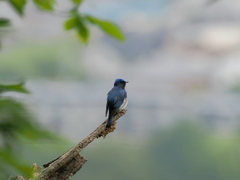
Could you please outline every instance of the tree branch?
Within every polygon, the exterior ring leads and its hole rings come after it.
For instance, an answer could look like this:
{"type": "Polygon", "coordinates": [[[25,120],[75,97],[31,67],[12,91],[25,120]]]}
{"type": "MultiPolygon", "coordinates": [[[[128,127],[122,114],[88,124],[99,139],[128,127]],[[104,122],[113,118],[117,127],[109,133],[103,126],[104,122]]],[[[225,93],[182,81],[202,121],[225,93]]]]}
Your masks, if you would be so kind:
{"type": "MultiPolygon", "coordinates": [[[[34,178],[41,180],[64,180],[68,179],[81,169],[82,166],[86,163],[87,159],[86,159],[79,154],[86,146],[92,142],[97,138],[101,137],[105,138],[108,133],[113,132],[116,128],[116,121],[128,111],[125,109],[121,109],[123,110],[120,110],[115,114],[113,118],[113,122],[112,126],[108,129],[107,130],[106,125],[107,119],[91,133],[85,138],[76,145],[70,149],[65,153],[50,162],[43,165],[44,169],[40,170],[38,169],[40,168],[35,165],[33,166],[34,172],[34,178]]],[[[22,176],[18,176],[19,180],[23,177],[22,176]]]]}

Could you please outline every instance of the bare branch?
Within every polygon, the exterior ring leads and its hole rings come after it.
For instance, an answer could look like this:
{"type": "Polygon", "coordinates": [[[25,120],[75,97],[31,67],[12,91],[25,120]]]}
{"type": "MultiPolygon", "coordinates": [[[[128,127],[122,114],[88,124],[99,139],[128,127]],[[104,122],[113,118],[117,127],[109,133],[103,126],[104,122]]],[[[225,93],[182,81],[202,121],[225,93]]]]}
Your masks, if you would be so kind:
{"type": "Polygon", "coordinates": [[[90,134],[75,146],[73,147],[65,153],[48,163],[43,165],[44,169],[40,172],[37,178],[41,180],[65,180],[69,178],[74,175],[77,171],[81,169],[81,167],[85,164],[87,160],[79,154],[81,151],[83,149],[95,139],[101,137],[105,138],[108,133],[113,132],[116,128],[116,122],[119,118],[125,114],[127,110],[123,109],[117,112],[113,118],[113,124],[110,129],[106,129],[106,120],[99,126],[90,134]]]}

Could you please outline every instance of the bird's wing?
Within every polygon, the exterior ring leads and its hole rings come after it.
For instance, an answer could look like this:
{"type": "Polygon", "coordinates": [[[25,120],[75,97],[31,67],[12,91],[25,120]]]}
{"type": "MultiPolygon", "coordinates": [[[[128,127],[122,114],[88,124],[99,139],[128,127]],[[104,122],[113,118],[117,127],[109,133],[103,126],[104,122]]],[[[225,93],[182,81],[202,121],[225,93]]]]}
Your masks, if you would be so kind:
{"type": "Polygon", "coordinates": [[[107,106],[110,110],[111,107],[111,109],[115,109],[116,110],[120,108],[124,101],[125,98],[126,100],[127,95],[126,91],[124,89],[117,87],[115,87],[110,90],[112,91],[109,91],[107,99],[107,106]]]}
{"type": "Polygon", "coordinates": [[[114,107],[117,109],[119,109],[125,101],[125,100],[127,96],[127,94],[125,90],[124,89],[120,89],[122,90],[118,91],[118,93],[116,97],[117,97],[115,103],[114,102],[114,107]]]}

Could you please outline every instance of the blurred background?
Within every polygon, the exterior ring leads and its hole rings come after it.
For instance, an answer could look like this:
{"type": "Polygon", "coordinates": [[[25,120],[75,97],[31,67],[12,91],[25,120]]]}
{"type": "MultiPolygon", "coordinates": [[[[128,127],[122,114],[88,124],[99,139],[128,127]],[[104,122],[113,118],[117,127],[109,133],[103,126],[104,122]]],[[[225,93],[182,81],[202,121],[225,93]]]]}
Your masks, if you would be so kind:
{"type": "Polygon", "coordinates": [[[126,37],[126,42],[118,42],[105,34],[93,25],[90,29],[91,33],[90,42],[86,45],[80,43],[73,32],[63,30],[63,24],[67,17],[65,10],[71,8],[69,1],[59,0],[53,13],[47,13],[39,10],[31,3],[26,4],[24,17],[19,17],[10,6],[4,3],[0,3],[0,15],[9,17],[12,23],[11,27],[6,31],[1,32],[0,71],[0,82],[11,82],[26,81],[26,88],[32,93],[27,95],[7,93],[25,104],[34,118],[45,128],[66,138],[66,142],[24,142],[27,147],[21,150],[22,157],[31,164],[36,162],[39,166],[55,158],[81,140],[96,128],[104,119],[107,92],[111,89],[116,78],[123,78],[129,81],[126,88],[129,101],[127,114],[118,121],[117,128],[114,133],[108,135],[104,140],[100,139],[89,145],[82,153],[88,160],[85,166],[71,179],[105,179],[128,180],[137,179],[188,180],[240,180],[240,108],[240,1],[212,0],[194,0],[190,1],[184,0],[85,0],[81,6],[81,12],[89,14],[115,22],[122,30],[126,37]]]}

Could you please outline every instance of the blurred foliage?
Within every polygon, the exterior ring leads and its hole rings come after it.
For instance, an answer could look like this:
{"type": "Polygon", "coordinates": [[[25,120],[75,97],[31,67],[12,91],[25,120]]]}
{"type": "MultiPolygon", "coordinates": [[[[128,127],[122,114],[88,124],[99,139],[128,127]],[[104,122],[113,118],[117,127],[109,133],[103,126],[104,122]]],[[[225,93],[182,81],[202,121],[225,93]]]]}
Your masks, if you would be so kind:
{"type": "Polygon", "coordinates": [[[125,40],[125,38],[118,26],[113,23],[109,21],[100,19],[99,18],[88,15],[80,15],[78,12],[77,8],[74,8],[74,9],[70,11],[70,17],[67,21],[66,19],[64,26],[66,31],[67,30],[76,29],[77,33],[78,31],[79,38],[83,41],[81,42],[87,43],[89,40],[89,30],[88,25],[89,23],[95,25],[99,26],[100,30],[101,29],[107,34],[121,41],[125,40]]]}
{"type": "MultiPolygon", "coordinates": [[[[89,42],[90,33],[89,28],[90,24],[98,26],[101,29],[108,35],[118,40],[122,41],[125,39],[124,35],[118,26],[113,23],[113,22],[101,19],[80,13],[79,9],[82,2],[82,0],[68,0],[72,2],[73,7],[69,10],[67,12],[69,15],[68,19],[66,20],[64,24],[64,28],[67,30],[73,29],[76,31],[77,35],[82,42],[86,44],[89,42]]],[[[57,3],[55,0],[33,0],[34,4],[41,10],[50,12],[54,11],[54,8],[57,3]]],[[[10,0],[8,1],[7,1],[20,16],[23,16],[24,14],[25,7],[28,2],[29,1],[23,0],[10,0]]],[[[6,18],[0,18],[0,28],[6,26],[10,24],[10,20],[6,18]]]]}
{"type": "Polygon", "coordinates": [[[40,9],[49,11],[53,11],[54,9],[54,5],[56,4],[55,0],[33,0],[34,2],[40,9]]]}
{"type": "Polygon", "coordinates": [[[230,91],[235,93],[239,93],[240,91],[240,82],[238,82],[236,83],[230,87],[230,91]]]}
{"type": "Polygon", "coordinates": [[[77,10],[73,10],[71,14],[72,14],[70,18],[66,21],[64,25],[66,31],[67,30],[76,29],[78,36],[82,42],[87,43],[89,41],[89,37],[90,33],[88,28],[86,22],[82,16],[79,16],[78,12],[77,14],[77,10]]]}
{"type": "MultiPolygon", "coordinates": [[[[29,154],[23,158],[20,153],[28,151],[23,149],[24,143],[34,142],[41,139],[52,140],[57,140],[58,138],[37,124],[31,114],[25,106],[24,104],[12,98],[2,95],[2,93],[10,92],[29,93],[22,82],[18,84],[4,85],[0,83],[0,163],[0,179],[7,179],[8,176],[14,172],[23,174],[26,176],[30,176],[32,171],[25,161],[29,154]]],[[[67,74],[73,70],[72,68],[77,68],[78,72],[82,72],[76,65],[76,63],[69,63],[69,61],[64,64],[58,63],[60,59],[69,59],[69,56],[63,57],[63,51],[58,49],[55,51],[48,47],[42,48],[27,47],[25,50],[24,47],[16,52],[10,52],[10,55],[1,56],[2,63],[0,69],[0,74],[2,79],[19,75],[18,74],[18,70],[23,71],[26,76],[30,74],[34,76],[59,77],[58,75],[67,74]],[[68,64],[74,64],[74,67],[69,67],[68,64]],[[16,59],[16,62],[11,60],[16,59]]],[[[82,0],[68,0],[72,2],[72,8],[67,12],[69,16],[64,25],[65,29],[68,30],[74,29],[76,32],[80,40],[85,44],[89,42],[90,33],[89,28],[90,24],[100,27],[106,34],[119,40],[124,40],[124,36],[120,29],[114,23],[94,17],[80,13],[79,10],[82,0]]],[[[7,2],[19,16],[23,16],[25,12],[25,7],[29,1],[25,0],[8,0],[7,2]]],[[[39,9],[44,11],[53,12],[57,1],[53,0],[33,0],[34,3],[39,9]]],[[[11,24],[10,20],[6,17],[0,17],[0,32],[11,24]]],[[[82,77],[82,74],[77,74],[76,76],[82,77]]],[[[35,155],[32,157],[36,158],[41,156],[35,155]]]]}
{"type": "Polygon", "coordinates": [[[23,174],[26,176],[30,176],[32,170],[29,164],[27,165],[26,161],[22,158],[20,150],[22,150],[23,144],[24,139],[31,142],[42,139],[51,140],[58,140],[58,138],[54,135],[43,128],[35,121],[31,114],[28,110],[23,103],[19,102],[16,100],[7,96],[3,96],[2,93],[9,92],[13,92],[11,91],[22,93],[28,93],[28,90],[25,88],[23,82],[18,84],[6,85],[0,85],[0,163],[0,179],[6,179],[14,172],[23,174]]]}
{"type": "Polygon", "coordinates": [[[156,177],[161,177],[165,180],[193,180],[191,179],[200,180],[204,179],[207,180],[225,180],[227,179],[236,180],[240,178],[240,173],[237,169],[240,160],[239,147],[240,149],[239,137],[233,135],[232,137],[222,137],[212,132],[208,132],[200,126],[185,122],[167,131],[162,131],[155,135],[155,137],[151,143],[151,149],[149,153],[153,161],[154,172],[156,177]]]}
{"type": "Polygon", "coordinates": [[[29,91],[24,87],[24,83],[18,83],[20,84],[6,85],[1,85],[0,83],[0,94],[4,92],[10,92],[8,91],[18,92],[25,93],[29,93],[29,91]]]}
{"type": "MultiPolygon", "coordinates": [[[[4,34],[7,28],[8,27],[9,27],[11,23],[10,22],[7,18],[4,18],[0,17],[0,39],[3,33],[4,34]]],[[[0,42],[0,49],[1,47],[1,40],[0,42]]]]}
{"type": "Polygon", "coordinates": [[[8,26],[10,25],[10,21],[9,20],[4,18],[0,18],[0,27],[3,26],[1,27],[8,26]]]}
{"type": "Polygon", "coordinates": [[[10,5],[14,8],[17,13],[19,13],[19,15],[23,15],[24,9],[25,4],[26,6],[26,0],[10,0],[7,2],[11,4],[10,5]]]}
{"type": "MultiPolygon", "coordinates": [[[[9,92],[28,93],[28,90],[25,88],[23,82],[18,84],[4,85],[0,83],[0,163],[0,179],[7,179],[8,176],[14,172],[23,174],[26,176],[30,176],[32,171],[25,161],[27,158],[23,158],[20,152],[25,151],[23,147],[25,143],[33,142],[40,139],[55,140],[59,139],[37,124],[24,104],[12,98],[2,95],[2,93],[9,92]]],[[[44,76],[53,78],[59,75],[68,74],[73,71],[73,68],[77,68],[80,73],[75,76],[81,77],[83,76],[82,72],[76,64],[67,62],[64,64],[59,63],[59,59],[69,59],[69,54],[63,53],[62,47],[55,45],[56,51],[48,47],[40,48],[29,47],[20,49],[16,52],[11,51],[10,54],[1,56],[2,63],[0,69],[0,74],[2,79],[19,75],[18,71],[23,71],[26,76],[30,75],[40,77],[44,76]],[[75,67],[70,67],[70,63],[71,64],[75,67]],[[11,60],[16,59],[16,62],[11,60]]],[[[79,10],[82,0],[71,0],[73,7],[67,12],[69,16],[64,25],[66,30],[74,29],[76,31],[79,38],[84,44],[88,43],[90,35],[89,24],[97,25],[107,34],[119,40],[124,40],[124,36],[117,26],[113,23],[109,21],[99,19],[95,17],[87,16],[79,12],[79,10]]],[[[25,0],[8,0],[7,2],[19,16],[23,16],[25,11],[25,7],[29,1],[25,0]]],[[[40,10],[52,12],[57,2],[54,0],[33,0],[34,3],[40,10]]],[[[6,17],[0,17],[0,32],[11,24],[10,20],[6,17]]],[[[41,157],[38,155],[34,155],[34,158],[41,157]]]]}
{"type": "Polygon", "coordinates": [[[219,136],[219,134],[215,132],[209,131],[197,124],[190,122],[184,122],[172,127],[159,130],[151,135],[149,139],[144,138],[141,142],[139,140],[129,142],[124,140],[118,142],[115,137],[114,142],[103,143],[93,147],[86,152],[81,153],[86,157],[90,159],[78,175],[72,178],[74,180],[80,179],[84,180],[91,179],[108,180],[112,179],[119,180],[130,180],[134,179],[143,180],[147,179],[156,180],[221,180],[225,180],[229,179],[234,180],[239,180],[240,178],[239,164],[240,160],[240,135],[237,133],[225,136],[219,136]]]}
{"type": "Polygon", "coordinates": [[[86,15],[85,18],[91,23],[100,27],[104,32],[113,37],[117,39],[122,41],[126,39],[125,38],[123,34],[115,24],[109,21],[103,20],[100,19],[92,16],[86,15]]]}
{"type": "Polygon", "coordinates": [[[72,0],[72,1],[74,4],[79,6],[82,2],[82,0],[72,0]]]}
{"type": "Polygon", "coordinates": [[[11,51],[6,51],[1,53],[0,62],[1,60],[0,73],[0,77],[5,81],[15,81],[20,75],[28,79],[29,78],[34,79],[45,78],[49,80],[52,79],[61,79],[61,80],[70,78],[75,79],[79,79],[81,80],[85,78],[85,71],[81,59],[79,59],[79,52],[82,50],[75,44],[78,43],[68,40],[64,39],[47,45],[43,44],[26,44],[28,45],[22,44],[22,46],[15,49],[11,49],[11,51]]]}

